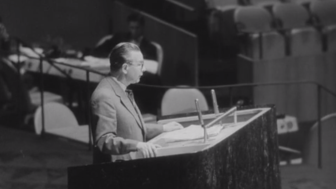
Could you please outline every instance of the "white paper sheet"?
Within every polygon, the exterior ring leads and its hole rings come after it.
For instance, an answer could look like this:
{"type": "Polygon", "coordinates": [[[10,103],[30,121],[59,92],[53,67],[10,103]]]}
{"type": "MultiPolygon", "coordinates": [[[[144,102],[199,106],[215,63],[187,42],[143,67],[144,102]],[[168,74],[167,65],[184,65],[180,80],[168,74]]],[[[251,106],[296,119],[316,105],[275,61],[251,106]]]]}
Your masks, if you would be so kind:
{"type": "MultiPolygon", "coordinates": [[[[204,137],[204,129],[199,125],[190,125],[190,126],[180,130],[176,130],[165,134],[163,137],[167,143],[172,142],[183,141],[200,139],[204,137]]],[[[223,127],[223,125],[215,125],[207,129],[208,137],[210,137],[218,135],[223,127]]]]}

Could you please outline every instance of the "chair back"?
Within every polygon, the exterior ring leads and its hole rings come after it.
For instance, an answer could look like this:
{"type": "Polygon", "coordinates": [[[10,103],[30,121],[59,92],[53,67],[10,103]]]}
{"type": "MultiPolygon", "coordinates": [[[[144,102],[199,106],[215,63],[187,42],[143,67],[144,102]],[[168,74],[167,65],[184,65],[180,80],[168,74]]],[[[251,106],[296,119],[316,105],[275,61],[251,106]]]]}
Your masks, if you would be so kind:
{"type": "MultiPolygon", "coordinates": [[[[335,162],[336,156],[336,145],[334,144],[335,140],[336,132],[336,113],[333,113],[326,116],[321,119],[322,129],[321,127],[322,132],[321,136],[322,148],[322,166],[323,170],[336,170],[336,166],[335,162]]],[[[303,153],[303,162],[307,164],[317,166],[318,164],[318,127],[316,122],[310,130],[303,153]]]]}
{"type": "Polygon", "coordinates": [[[244,7],[239,7],[235,10],[234,17],[235,22],[237,26],[238,31],[242,32],[259,33],[257,32],[269,31],[271,30],[271,26],[272,18],[269,12],[265,9],[261,7],[255,6],[248,6],[244,7]]]}
{"type": "MultiPolygon", "coordinates": [[[[55,129],[59,129],[61,128],[78,126],[78,123],[76,118],[72,111],[66,106],[62,104],[54,102],[49,102],[44,105],[44,119],[45,127],[43,131],[48,132],[55,129]]],[[[35,130],[36,134],[40,135],[42,132],[43,127],[42,122],[42,108],[41,106],[35,111],[34,122],[35,130]]]]}
{"type": "Polygon", "coordinates": [[[163,61],[164,55],[163,49],[161,45],[153,41],[150,42],[155,46],[157,55],[157,60],[158,64],[157,73],[159,75],[161,74],[161,70],[163,61]]]}
{"type": "Polygon", "coordinates": [[[306,26],[309,20],[309,15],[307,10],[301,5],[294,3],[278,3],[280,4],[275,4],[272,9],[275,19],[277,19],[280,23],[282,29],[288,29],[304,27],[306,26]]]}
{"type": "Polygon", "coordinates": [[[313,15],[317,19],[319,24],[321,24],[325,26],[330,25],[335,25],[336,23],[336,1],[327,0],[325,1],[312,1],[310,4],[310,10],[313,15]]]}
{"type": "Polygon", "coordinates": [[[163,97],[161,104],[161,115],[163,116],[176,114],[185,113],[196,112],[195,99],[199,99],[199,106],[201,111],[205,111],[209,110],[209,108],[206,100],[202,92],[197,89],[191,88],[174,88],[167,91],[166,91],[163,97]]]}
{"type": "MultiPolygon", "coordinates": [[[[44,99],[44,103],[53,102],[63,103],[63,97],[60,95],[46,91],[43,92],[44,99]]],[[[41,104],[41,92],[39,91],[34,91],[29,93],[29,96],[32,103],[33,104],[37,106],[40,106],[41,104]]]]}

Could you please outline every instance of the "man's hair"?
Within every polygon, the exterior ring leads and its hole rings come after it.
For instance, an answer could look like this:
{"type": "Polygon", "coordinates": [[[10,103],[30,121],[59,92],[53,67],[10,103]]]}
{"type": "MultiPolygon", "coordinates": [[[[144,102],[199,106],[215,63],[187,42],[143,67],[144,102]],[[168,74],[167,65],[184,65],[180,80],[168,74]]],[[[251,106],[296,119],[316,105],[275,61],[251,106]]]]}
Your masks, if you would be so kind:
{"type": "Polygon", "coordinates": [[[123,42],[125,43],[120,43],[115,46],[112,50],[109,55],[110,66],[110,70],[113,71],[118,71],[126,61],[125,56],[128,52],[133,51],[140,51],[140,49],[136,44],[127,42],[123,42]]]}
{"type": "Polygon", "coordinates": [[[128,23],[131,22],[136,22],[140,23],[141,26],[144,26],[145,24],[145,20],[143,16],[141,14],[137,13],[133,13],[131,14],[127,17],[127,21],[128,23]]]}

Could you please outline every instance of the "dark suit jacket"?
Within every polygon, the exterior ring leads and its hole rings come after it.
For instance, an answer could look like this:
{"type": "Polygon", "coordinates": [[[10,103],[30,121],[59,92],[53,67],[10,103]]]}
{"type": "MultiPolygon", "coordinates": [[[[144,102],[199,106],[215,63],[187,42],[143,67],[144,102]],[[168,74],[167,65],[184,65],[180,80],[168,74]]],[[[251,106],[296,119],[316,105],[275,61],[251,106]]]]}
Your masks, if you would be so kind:
{"type": "MultiPolygon", "coordinates": [[[[97,153],[101,153],[113,155],[117,155],[126,154],[133,151],[137,151],[136,146],[138,142],[145,142],[150,139],[163,132],[163,128],[162,125],[154,124],[147,124],[145,125],[140,112],[135,103],[135,108],[132,104],[126,93],[122,89],[116,81],[110,76],[105,78],[99,83],[92,96],[91,100],[94,117],[93,118],[95,130],[94,136],[97,153]]],[[[98,162],[107,161],[107,157],[105,160],[98,160],[98,162]]]]}
{"type": "MultiPolygon", "coordinates": [[[[116,44],[123,42],[129,42],[131,41],[131,37],[129,33],[116,33],[118,34],[114,34],[112,38],[108,40],[107,40],[102,44],[92,50],[91,55],[98,57],[105,58],[107,58],[109,54],[116,44]]],[[[155,46],[146,38],[144,36],[142,40],[139,47],[145,59],[153,60],[157,61],[157,54],[155,46]]]]}

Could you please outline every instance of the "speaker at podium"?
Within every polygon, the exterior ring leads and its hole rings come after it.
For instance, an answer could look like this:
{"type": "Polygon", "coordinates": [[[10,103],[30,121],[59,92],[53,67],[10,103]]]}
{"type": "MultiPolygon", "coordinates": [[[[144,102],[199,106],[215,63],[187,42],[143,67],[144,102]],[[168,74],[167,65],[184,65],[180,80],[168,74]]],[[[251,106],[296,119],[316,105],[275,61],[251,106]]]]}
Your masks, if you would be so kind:
{"type": "MultiPolygon", "coordinates": [[[[100,164],[71,167],[68,168],[68,189],[78,188],[87,189],[96,188],[100,189],[111,188],[208,188],[236,188],[238,183],[241,188],[263,188],[280,189],[280,179],[276,123],[275,107],[244,107],[236,111],[227,111],[216,114],[211,113],[203,115],[204,125],[202,128],[196,114],[174,119],[185,125],[195,125],[191,129],[187,127],[184,133],[177,133],[183,138],[172,140],[166,137],[168,133],[164,133],[154,138],[150,142],[163,145],[158,151],[158,156],[153,158],[140,158],[127,161],[122,161],[100,164]],[[207,129],[208,133],[208,139],[204,140],[203,129],[207,129]],[[183,135],[189,136],[189,139],[184,139],[183,135]]],[[[171,120],[175,118],[169,118],[161,121],[162,122],[171,120]]]]}

